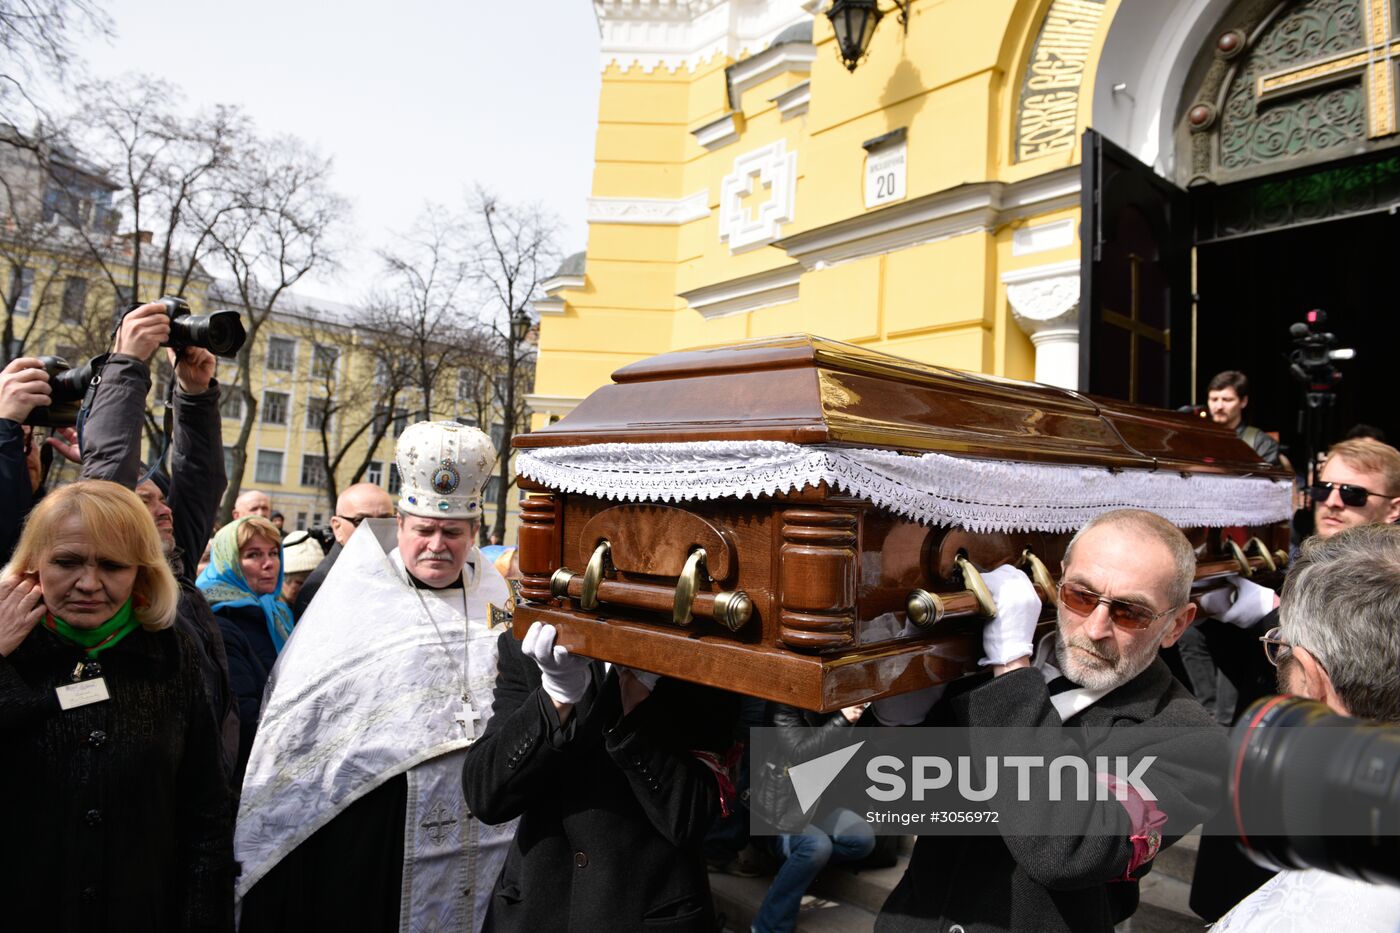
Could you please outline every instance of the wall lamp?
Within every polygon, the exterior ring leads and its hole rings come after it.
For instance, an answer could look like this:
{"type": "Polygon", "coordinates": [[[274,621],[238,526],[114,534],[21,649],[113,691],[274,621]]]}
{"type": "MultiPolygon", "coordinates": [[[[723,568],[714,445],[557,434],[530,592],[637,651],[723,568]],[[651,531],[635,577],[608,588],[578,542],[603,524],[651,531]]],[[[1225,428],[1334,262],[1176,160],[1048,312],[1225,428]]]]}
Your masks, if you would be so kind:
{"type": "MultiPolygon", "coordinates": [[[[880,11],[877,0],[833,0],[826,14],[832,24],[838,44],[838,51],[843,64],[852,72],[866,55],[875,30],[880,20],[888,11],[880,11]]],[[[895,0],[899,20],[906,34],[908,27],[908,13],[910,0],[895,0]]]]}

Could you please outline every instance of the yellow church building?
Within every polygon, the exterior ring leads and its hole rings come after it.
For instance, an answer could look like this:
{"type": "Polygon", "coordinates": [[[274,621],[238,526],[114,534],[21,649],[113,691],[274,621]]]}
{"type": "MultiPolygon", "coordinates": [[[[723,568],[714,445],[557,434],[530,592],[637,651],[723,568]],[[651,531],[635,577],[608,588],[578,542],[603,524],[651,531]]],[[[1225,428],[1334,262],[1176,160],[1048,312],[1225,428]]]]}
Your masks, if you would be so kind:
{"type": "Polygon", "coordinates": [[[1253,383],[1251,413],[1263,428],[1292,432],[1298,399],[1285,357],[1293,346],[1288,325],[1323,307],[1340,342],[1363,345],[1335,407],[1335,424],[1400,422],[1380,400],[1384,374],[1366,355],[1400,335],[1381,277],[1400,245],[1400,157],[1395,90],[1400,43],[1392,0],[595,0],[602,78],[586,252],[565,262],[540,302],[540,357],[532,404],[536,426],[562,416],[624,364],[661,352],[805,331],[921,361],[1172,407],[1204,402],[1206,381],[1219,369],[1245,369],[1253,383]]]}

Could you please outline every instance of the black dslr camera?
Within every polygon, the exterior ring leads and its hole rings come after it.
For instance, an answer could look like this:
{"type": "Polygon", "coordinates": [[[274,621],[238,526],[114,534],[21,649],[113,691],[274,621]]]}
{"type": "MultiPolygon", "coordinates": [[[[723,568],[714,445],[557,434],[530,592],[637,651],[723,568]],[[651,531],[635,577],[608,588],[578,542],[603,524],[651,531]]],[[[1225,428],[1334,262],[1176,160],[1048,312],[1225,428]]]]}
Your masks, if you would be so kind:
{"type": "MultiPolygon", "coordinates": [[[[165,305],[171,321],[170,336],[165,345],[177,351],[191,345],[209,350],[217,356],[232,357],[240,350],[247,337],[239,312],[228,310],[216,310],[204,315],[191,314],[187,303],[179,297],[165,296],[158,303],[165,305]]],[[[137,304],[128,309],[128,313],[141,305],[137,304]]]]}
{"type": "MultiPolygon", "coordinates": [[[[165,295],[158,303],[164,305],[170,318],[170,336],[164,345],[178,351],[190,346],[208,349],[217,356],[230,357],[238,353],[246,339],[246,332],[238,311],[217,310],[204,315],[191,314],[187,303],[179,297],[165,295]]],[[[56,428],[74,426],[80,410],[82,401],[94,376],[94,363],[89,361],[74,369],[67,360],[57,356],[38,357],[49,376],[52,403],[47,407],[34,409],[24,423],[32,426],[56,428]]],[[[126,314],[141,306],[138,302],[130,306],[126,314]]]]}
{"type": "Polygon", "coordinates": [[[1233,729],[1230,796],[1241,848],[1257,864],[1276,869],[1316,868],[1367,882],[1400,885],[1400,726],[1336,715],[1323,703],[1292,697],[1268,697],[1254,703],[1233,729]]]}
{"type": "Polygon", "coordinates": [[[51,401],[50,405],[32,410],[25,422],[29,426],[56,428],[74,426],[82,401],[93,376],[93,367],[91,361],[73,369],[66,359],[58,356],[38,356],[49,378],[51,401]]]}

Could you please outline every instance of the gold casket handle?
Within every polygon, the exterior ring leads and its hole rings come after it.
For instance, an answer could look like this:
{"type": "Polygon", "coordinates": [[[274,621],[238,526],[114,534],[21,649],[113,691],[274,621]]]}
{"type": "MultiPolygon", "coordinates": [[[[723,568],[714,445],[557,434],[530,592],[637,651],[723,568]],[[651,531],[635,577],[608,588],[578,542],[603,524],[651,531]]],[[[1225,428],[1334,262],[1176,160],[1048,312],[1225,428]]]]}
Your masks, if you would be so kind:
{"type": "Polygon", "coordinates": [[[921,589],[916,589],[909,594],[906,605],[907,617],[914,624],[923,628],[931,628],[943,618],[946,611],[945,605],[940,595],[921,589]]]}
{"type": "Polygon", "coordinates": [[[598,590],[604,574],[604,567],[610,555],[610,543],[605,538],[597,546],[592,554],[584,571],[580,601],[580,608],[586,611],[592,611],[598,607],[598,590]]]}
{"type": "Polygon", "coordinates": [[[679,626],[689,626],[693,620],[692,608],[695,596],[699,588],[699,576],[703,570],[706,558],[705,548],[697,548],[690,553],[678,578],[675,590],[672,621],[679,626]]]}
{"type": "Polygon", "coordinates": [[[978,607],[979,613],[985,617],[990,618],[996,615],[997,609],[994,600],[979,571],[965,555],[960,554],[955,557],[955,562],[961,571],[966,589],[971,592],[975,599],[978,607]]]}
{"type": "Polygon", "coordinates": [[[713,594],[701,591],[700,576],[705,570],[707,555],[703,548],[698,548],[689,555],[674,590],[653,584],[609,579],[605,576],[611,563],[611,545],[603,539],[594,551],[583,574],[579,575],[565,568],[557,569],[550,579],[550,592],[554,598],[564,600],[577,597],[581,610],[593,611],[603,603],[648,611],[665,611],[664,606],[671,609],[673,622],[681,627],[690,625],[695,617],[710,618],[736,633],[753,619],[754,603],[743,590],[725,591],[713,594]]]}
{"type": "Polygon", "coordinates": [[[1278,568],[1273,556],[1270,552],[1267,546],[1259,537],[1255,536],[1250,538],[1246,544],[1244,553],[1248,553],[1252,550],[1263,560],[1264,566],[1269,572],[1276,572],[1278,568]]]}
{"type": "Polygon", "coordinates": [[[1226,540],[1227,549],[1232,557],[1238,565],[1240,575],[1246,578],[1252,576],[1254,570],[1244,552],[1234,540],[1226,540]]]}
{"type": "Polygon", "coordinates": [[[1031,548],[1027,546],[1022,553],[1020,564],[1022,569],[1026,570],[1032,581],[1041,591],[1041,598],[1052,606],[1057,605],[1058,596],[1056,584],[1048,569],[1031,548]]]}

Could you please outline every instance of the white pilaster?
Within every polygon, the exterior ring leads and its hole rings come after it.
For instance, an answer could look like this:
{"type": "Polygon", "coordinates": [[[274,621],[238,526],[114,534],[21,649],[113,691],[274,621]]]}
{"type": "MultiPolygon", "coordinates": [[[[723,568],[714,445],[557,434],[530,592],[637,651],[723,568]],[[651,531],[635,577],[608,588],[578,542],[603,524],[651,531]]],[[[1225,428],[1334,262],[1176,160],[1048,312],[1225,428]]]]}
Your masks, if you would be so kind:
{"type": "Polygon", "coordinates": [[[1079,307],[1080,293],[1079,262],[1072,260],[1013,271],[1002,275],[1014,320],[1030,338],[1036,350],[1035,381],[1064,388],[1079,389],[1079,307]]]}

